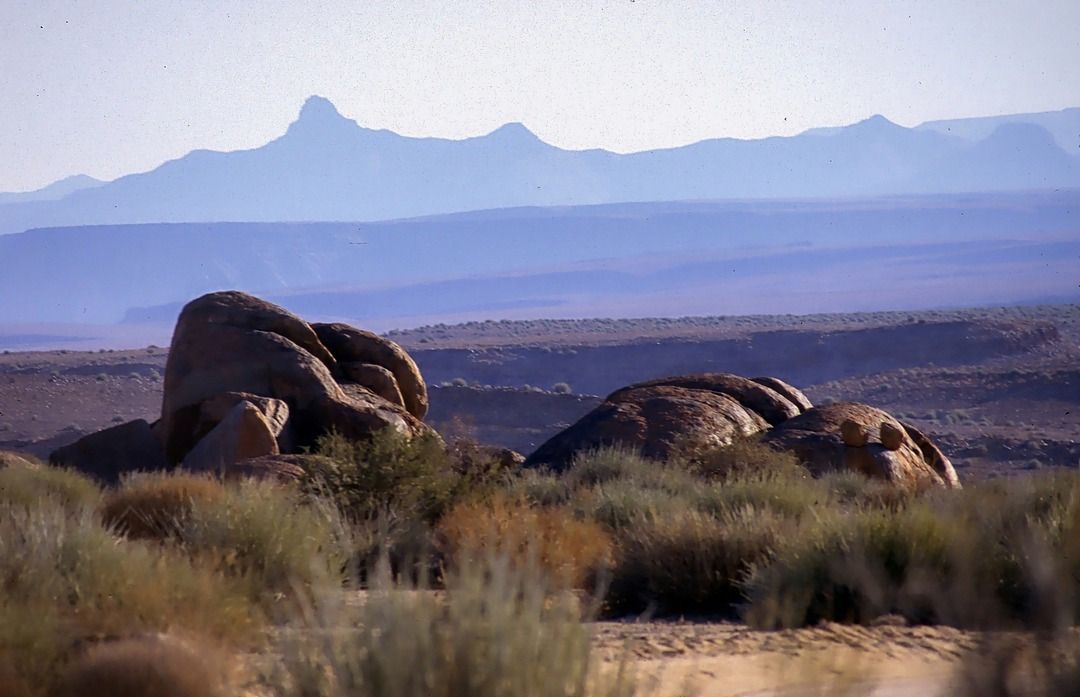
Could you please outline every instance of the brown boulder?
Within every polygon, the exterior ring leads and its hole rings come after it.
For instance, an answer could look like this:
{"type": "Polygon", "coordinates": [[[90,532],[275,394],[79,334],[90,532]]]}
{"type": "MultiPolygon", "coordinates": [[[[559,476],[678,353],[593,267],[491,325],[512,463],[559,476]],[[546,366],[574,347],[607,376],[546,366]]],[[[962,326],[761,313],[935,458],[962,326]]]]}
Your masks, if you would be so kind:
{"type": "Polygon", "coordinates": [[[721,394],[732,398],[744,407],[755,412],[771,425],[775,425],[800,414],[800,408],[772,388],[743,377],[724,373],[705,373],[701,374],[662,378],[628,386],[613,393],[606,400],[612,402],[619,402],[623,393],[641,388],[652,387],[670,387],[721,394]]]}
{"type": "Polygon", "coordinates": [[[123,474],[136,471],[158,471],[169,469],[162,444],[147,421],[139,419],[88,435],[69,445],[55,450],[49,458],[51,464],[71,468],[92,476],[106,483],[115,484],[123,474]]]}
{"type": "Polygon", "coordinates": [[[319,435],[334,431],[351,440],[363,440],[378,431],[389,428],[394,432],[405,437],[413,437],[421,435],[434,435],[434,431],[403,408],[393,404],[364,389],[352,389],[338,397],[324,397],[306,411],[297,425],[307,435],[305,439],[310,441],[319,435]]]}
{"type": "Polygon", "coordinates": [[[388,369],[378,365],[367,363],[344,362],[339,364],[342,372],[347,379],[366,388],[377,395],[395,404],[404,407],[405,403],[396,379],[388,369]]]}
{"type": "Polygon", "coordinates": [[[868,441],[868,435],[863,425],[851,419],[845,419],[840,426],[841,436],[845,445],[851,447],[864,447],[868,441]]]}
{"type": "Polygon", "coordinates": [[[165,373],[162,425],[167,454],[171,462],[181,461],[192,444],[191,437],[194,427],[192,410],[180,411],[186,407],[196,406],[224,392],[243,392],[284,400],[293,409],[302,410],[323,399],[342,398],[342,393],[326,365],[309,352],[286,337],[273,333],[217,323],[198,324],[182,314],[174,335],[165,373]]]}
{"type": "Polygon", "coordinates": [[[233,408],[240,403],[248,403],[258,409],[268,423],[277,440],[279,450],[283,452],[291,450],[293,446],[291,432],[288,428],[289,412],[288,406],[284,401],[244,392],[225,392],[211,397],[201,403],[182,407],[175,412],[171,420],[174,446],[175,450],[186,455],[203,438],[222,422],[233,408]]]}
{"type": "Polygon", "coordinates": [[[961,488],[957,474],[951,462],[936,445],[924,434],[910,424],[902,423],[903,428],[922,453],[924,459],[934,471],[938,473],[950,488],[961,488]]]}
{"type": "Polygon", "coordinates": [[[287,339],[314,356],[331,370],[335,368],[336,363],[332,354],[319,340],[311,325],[283,308],[274,304],[240,291],[220,291],[204,295],[188,303],[182,310],[177,321],[176,334],[184,332],[190,325],[196,327],[213,324],[225,325],[242,329],[272,333],[287,339]]]}
{"type": "Polygon", "coordinates": [[[546,465],[558,471],[569,467],[577,453],[602,447],[623,446],[640,452],[649,458],[666,459],[679,450],[714,447],[728,443],[735,437],[757,433],[767,428],[767,423],[755,412],[745,408],[731,396],[719,392],[664,385],[629,387],[618,391],[602,404],[577,422],[540,446],[524,463],[528,466],[546,465]]]}
{"type": "Polygon", "coordinates": [[[426,385],[416,364],[406,351],[396,343],[372,333],[342,323],[322,324],[317,323],[312,326],[319,339],[339,362],[375,364],[387,369],[393,374],[407,410],[418,419],[424,419],[428,409],[428,397],[426,385]]]}
{"type": "Polygon", "coordinates": [[[250,402],[242,401],[235,405],[216,426],[199,441],[183,460],[182,468],[195,472],[211,472],[220,474],[239,461],[262,456],[279,454],[276,426],[267,419],[259,408],[250,402]]]}
{"type": "Polygon", "coordinates": [[[959,484],[943,477],[927,459],[920,448],[894,418],[882,410],[858,403],[837,403],[812,409],[775,427],[764,435],[764,442],[792,452],[815,474],[841,470],[852,470],[906,487],[940,486],[953,487],[959,484]],[[852,447],[845,443],[844,429],[851,430],[852,426],[844,426],[845,422],[850,422],[859,428],[866,439],[865,445],[852,447]],[[898,446],[891,450],[881,442],[883,433],[889,444],[898,446]],[[896,430],[902,435],[898,444],[893,440],[896,430]]]}
{"type": "Polygon", "coordinates": [[[9,467],[36,468],[39,464],[36,458],[31,456],[9,451],[0,451],[0,470],[9,467]]]}
{"type": "Polygon", "coordinates": [[[774,377],[756,377],[751,380],[771,389],[779,394],[795,405],[801,412],[811,409],[813,405],[809,398],[800,390],[784,381],[774,377]]]}
{"type": "Polygon", "coordinates": [[[906,433],[902,426],[897,426],[887,422],[883,422],[880,426],[880,433],[879,435],[882,446],[891,451],[898,451],[904,444],[906,438],[906,433]]]}

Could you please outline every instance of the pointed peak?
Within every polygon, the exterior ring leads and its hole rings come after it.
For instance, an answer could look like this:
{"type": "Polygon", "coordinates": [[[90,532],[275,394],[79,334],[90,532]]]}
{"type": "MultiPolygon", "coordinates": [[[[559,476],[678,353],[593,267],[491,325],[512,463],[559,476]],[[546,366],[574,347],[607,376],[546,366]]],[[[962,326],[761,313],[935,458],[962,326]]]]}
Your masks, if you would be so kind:
{"type": "Polygon", "coordinates": [[[493,137],[523,139],[538,140],[537,136],[533,133],[521,122],[510,122],[505,124],[488,134],[488,137],[493,137]]]}
{"type": "Polygon", "coordinates": [[[304,103],[299,114],[298,120],[303,121],[315,120],[315,121],[338,120],[344,118],[333,104],[327,98],[316,95],[312,95],[307,98],[304,103]]]}
{"type": "Polygon", "coordinates": [[[853,125],[857,126],[877,128],[901,128],[898,124],[894,123],[884,116],[880,114],[874,114],[868,118],[858,122],[853,125]]]}

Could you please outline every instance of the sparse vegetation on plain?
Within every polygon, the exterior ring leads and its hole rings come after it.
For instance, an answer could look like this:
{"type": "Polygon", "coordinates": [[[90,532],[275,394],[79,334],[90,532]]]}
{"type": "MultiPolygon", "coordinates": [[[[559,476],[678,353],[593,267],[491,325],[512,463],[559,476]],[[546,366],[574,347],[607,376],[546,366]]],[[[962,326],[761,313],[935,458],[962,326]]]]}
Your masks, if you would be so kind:
{"type": "Polygon", "coordinates": [[[141,646],[155,632],[214,647],[220,657],[256,648],[286,657],[265,681],[280,695],[426,694],[424,685],[492,695],[598,694],[633,688],[597,680],[582,619],[591,616],[703,616],[745,620],[756,627],[801,627],[823,621],[869,624],[884,616],[963,627],[1056,630],[1074,625],[1080,606],[1080,473],[1055,471],[1018,480],[975,483],[960,491],[904,492],[848,472],[814,479],[786,456],[749,439],[725,454],[695,453],[658,463],[619,448],[583,453],[565,473],[506,469],[466,448],[387,436],[356,444],[332,434],[321,441],[311,476],[297,486],[254,481],[222,482],[181,473],[132,476],[107,492],[79,475],[35,463],[9,464],[0,473],[0,682],[14,697],[46,695],[129,662],[162,660],[164,672],[190,658],[170,644],[141,646]],[[544,672],[567,676],[559,692],[541,686],[544,672]],[[570,611],[565,590],[586,590],[570,611]],[[359,589],[367,589],[359,606],[345,600],[359,589]],[[280,626],[269,645],[263,628],[280,626]],[[592,611],[581,608],[581,597],[595,599],[592,611]],[[545,638],[526,642],[525,627],[545,638]]]}

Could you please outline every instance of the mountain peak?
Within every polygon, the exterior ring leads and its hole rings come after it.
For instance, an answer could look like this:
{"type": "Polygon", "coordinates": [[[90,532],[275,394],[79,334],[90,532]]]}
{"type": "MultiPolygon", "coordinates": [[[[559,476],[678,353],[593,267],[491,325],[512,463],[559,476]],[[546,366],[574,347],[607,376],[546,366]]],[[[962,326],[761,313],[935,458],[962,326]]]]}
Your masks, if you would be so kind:
{"type": "Polygon", "coordinates": [[[874,114],[868,118],[858,122],[854,126],[867,129],[871,128],[874,129],[903,128],[893,122],[886,117],[880,114],[874,114]]]}
{"type": "Polygon", "coordinates": [[[306,99],[300,111],[297,119],[289,126],[287,134],[293,137],[299,137],[307,141],[314,139],[320,141],[329,141],[343,136],[358,128],[358,124],[354,121],[343,116],[329,100],[322,96],[314,95],[306,99]]]}
{"type": "Polygon", "coordinates": [[[322,122],[340,120],[344,120],[344,118],[333,104],[327,98],[316,95],[312,95],[307,98],[304,103],[299,114],[298,120],[303,122],[308,121],[317,121],[322,122]]]}
{"type": "Polygon", "coordinates": [[[537,136],[533,133],[521,122],[510,122],[505,124],[488,134],[488,137],[496,137],[502,139],[509,139],[535,141],[538,140],[537,136]]]}

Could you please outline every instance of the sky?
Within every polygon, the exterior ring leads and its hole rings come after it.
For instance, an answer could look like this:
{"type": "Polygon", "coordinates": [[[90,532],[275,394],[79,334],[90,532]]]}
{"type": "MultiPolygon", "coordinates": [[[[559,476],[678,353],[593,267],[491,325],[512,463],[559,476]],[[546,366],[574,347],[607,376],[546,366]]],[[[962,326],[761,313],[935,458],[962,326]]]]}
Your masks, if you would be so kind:
{"type": "Polygon", "coordinates": [[[570,150],[597,147],[623,152],[675,146],[713,137],[756,138],[855,122],[878,112],[905,126],[942,118],[1053,110],[1080,105],[1080,2],[1073,0],[885,2],[876,0],[665,2],[406,0],[398,2],[227,0],[172,2],[0,0],[0,191],[31,190],[77,172],[104,179],[147,170],[195,149],[233,150],[258,146],[282,134],[308,95],[321,94],[362,125],[410,135],[461,138],[487,133],[507,122],[521,122],[545,141],[570,150]]]}

